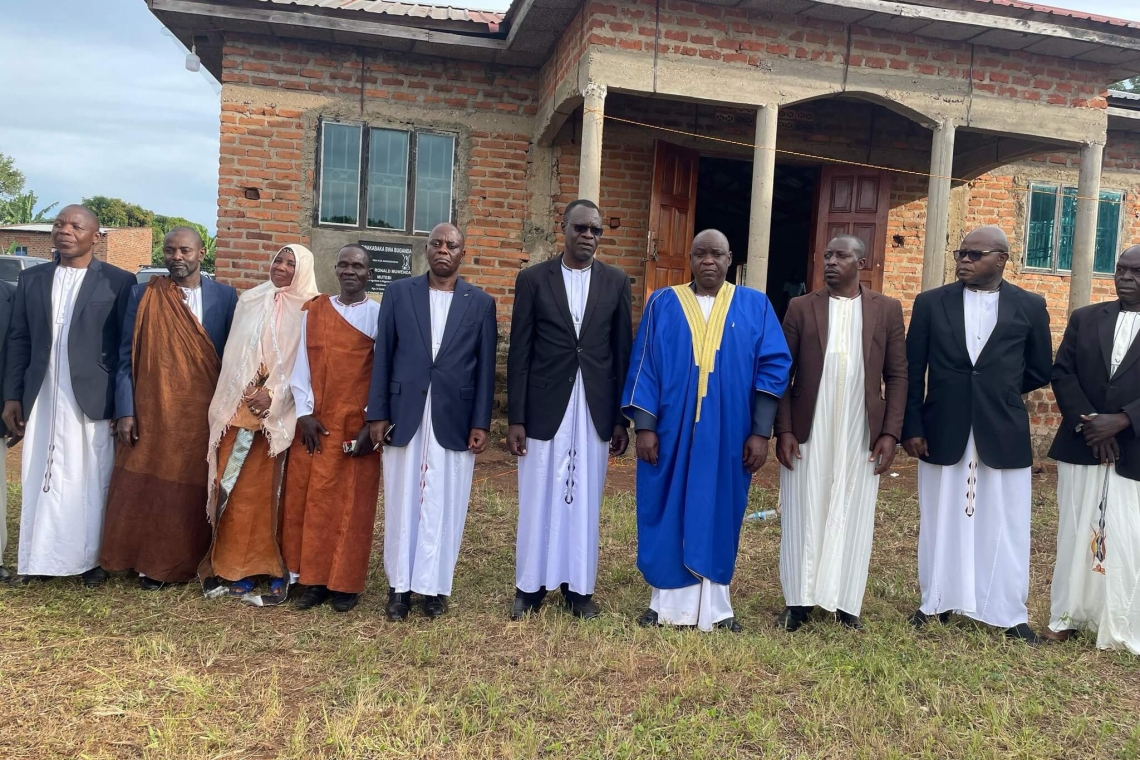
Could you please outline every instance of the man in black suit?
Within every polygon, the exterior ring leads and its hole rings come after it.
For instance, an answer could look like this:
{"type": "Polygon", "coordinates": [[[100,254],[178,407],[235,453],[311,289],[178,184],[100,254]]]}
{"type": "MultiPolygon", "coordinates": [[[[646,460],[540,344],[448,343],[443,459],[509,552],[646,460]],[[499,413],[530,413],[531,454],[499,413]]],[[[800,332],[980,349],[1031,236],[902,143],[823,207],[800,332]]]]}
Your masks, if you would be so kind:
{"type": "Polygon", "coordinates": [[[632,349],[631,286],[629,277],[621,270],[595,260],[603,231],[601,214],[595,203],[578,199],[567,206],[562,223],[565,245],[563,255],[522,270],[517,277],[508,362],[508,449],[519,458],[519,524],[516,551],[516,594],[510,617],[517,620],[539,609],[548,590],[559,588],[564,601],[574,616],[588,620],[601,612],[592,598],[597,572],[600,509],[608,457],[624,454],[629,442],[627,424],[620,412],[621,395],[632,349]]]}
{"type": "Polygon", "coordinates": [[[953,611],[1005,630],[1008,637],[1038,643],[1027,616],[1032,451],[1028,415],[1021,396],[1048,384],[1052,359],[1048,312],[1044,299],[1002,279],[1009,252],[1007,236],[997,227],[982,227],[968,234],[955,254],[958,282],[920,294],[915,301],[907,341],[909,388],[903,431],[905,450],[920,460],[918,472],[920,514],[919,569],[922,603],[910,622],[921,628],[932,614],[945,621],[953,611]]]}
{"type": "Polygon", "coordinates": [[[53,223],[52,242],[59,259],[21,272],[16,292],[8,340],[4,387],[3,423],[15,438],[25,438],[22,455],[22,506],[18,569],[23,577],[80,575],[88,586],[100,585],[107,576],[98,564],[104,507],[114,459],[113,429],[115,381],[123,321],[135,276],[94,258],[93,248],[100,230],[96,214],[81,205],[64,207],[53,223]]]}
{"type": "MultiPolygon", "coordinates": [[[[10,325],[14,299],[15,287],[5,281],[0,281],[0,373],[6,360],[7,333],[10,325]]],[[[3,556],[7,546],[7,508],[6,488],[0,494],[0,582],[6,582],[10,580],[10,573],[3,565],[3,556]]],[[[0,485],[6,486],[6,450],[0,447],[0,485]]],[[[8,438],[9,434],[6,428],[0,422],[0,436],[8,438]]]]}
{"type": "Polygon", "coordinates": [[[1121,253],[1115,271],[1116,301],[1079,308],[1071,316],[1053,366],[1052,387],[1063,419],[1048,455],[1058,461],[1057,495],[1059,512],[1057,554],[1052,583],[1050,623],[1043,636],[1060,642],[1085,626],[1096,632],[1098,648],[1125,649],[1140,654],[1140,608],[1132,594],[1140,582],[1140,393],[1140,344],[1135,339],[1140,330],[1140,245],[1121,253]]]}
{"type": "Polygon", "coordinates": [[[373,448],[383,450],[383,471],[385,536],[384,561],[389,583],[387,618],[394,621],[408,617],[412,592],[423,595],[424,615],[435,619],[446,612],[467,511],[475,458],[487,445],[494,395],[497,331],[495,302],[491,296],[457,276],[465,254],[465,237],[455,226],[444,223],[433,228],[427,243],[428,274],[389,283],[381,304],[367,414],[373,448]]]}

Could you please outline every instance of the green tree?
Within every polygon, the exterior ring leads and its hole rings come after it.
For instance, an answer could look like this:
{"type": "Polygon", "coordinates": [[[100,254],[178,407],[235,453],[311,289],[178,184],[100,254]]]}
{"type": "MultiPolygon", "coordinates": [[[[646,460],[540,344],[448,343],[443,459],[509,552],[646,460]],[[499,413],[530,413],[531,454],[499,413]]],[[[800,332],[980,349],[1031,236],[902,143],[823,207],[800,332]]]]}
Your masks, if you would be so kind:
{"type": "Polygon", "coordinates": [[[38,212],[34,210],[39,199],[34,192],[29,191],[17,195],[8,200],[0,200],[0,224],[18,224],[43,223],[51,221],[49,214],[59,203],[54,203],[42,208],[38,212]]]}
{"type": "Polygon", "coordinates": [[[203,261],[202,269],[213,274],[216,248],[216,239],[210,235],[204,226],[181,217],[170,217],[162,215],[155,215],[152,230],[152,264],[157,267],[165,266],[162,250],[164,239],[167,233],[176,227],[183,226],[196,230],[202,237],[206,250],[206,255],[203,261]]]}
{"type": "Polygon", "coordinates": [[[25,175],[15,167],[13,158],[0,153],[0,200],[7,200],[22,193],[25,185],[25,175]]]}
{"type": "Polygon", "coordinates": [[[1113,85],[1110,89],[1130,91],[1140,91],[1140,77],[1135,77],[1135,78],[1124,80],[1113,85]]]}
{"type": "Polygon", "coordinates": [[[83,199],[82,204],[92,210],[97,216],[101,225],[109,227],[153,227],[155,223],[155,214],[151,211],[117,198],[110,198],[103,196],[94,196],[83,199]]]}

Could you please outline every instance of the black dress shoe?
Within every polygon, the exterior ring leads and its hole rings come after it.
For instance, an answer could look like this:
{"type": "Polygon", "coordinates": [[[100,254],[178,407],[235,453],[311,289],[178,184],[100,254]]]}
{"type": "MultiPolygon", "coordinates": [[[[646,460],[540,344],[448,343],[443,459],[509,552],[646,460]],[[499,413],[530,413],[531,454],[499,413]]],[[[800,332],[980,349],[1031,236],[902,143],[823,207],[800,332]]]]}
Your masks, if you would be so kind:
{"type": "Polygon", "coordinates": [[[342,592],[334,592],[332,595],[331,606],[334,611],[343,613],[352,610],[359,602],[359,594],[342,592]]]}
{"type": "Polygon", "coordinates": [[[446,597],[439,595],[434,596],[424,596],[423,611],[425,616],[431,619],[439,618],[447,612],[447,608],[446,597]]]}
{"type": "Polygon", "coordinates": [[[163,583],[154,579],[144,575],[139,577],[139,585],[142,590],[147,591],[156,591],[162,588],[164,585],[163,583]]]}
{"type": "Polygon", "coordinates": [[[1027,623],[1021,623],[1016,626],[1006,629],[1004,633],[1005,637],[1012,640],[1019,640],[1033,647],[1040,645],[1040,638],[1027,623]]]}
{"type": "MultiPolygon", "coordinates": [[[[920,629],[929,623],[931,618],[920,609],[913,614],[908,619],[909,624],[916,629],[920,629]]],[[[945,611],[937,614],[938,623],[945,624],[949,622],[951,615],[951,611],[945,611]]]]}
{"type": "Polygon", "coordinates": [[[862,630],[864,627],[859,616],[855,615],[839,610],[835,616],[837,621],[843,626],[849,629],[856,630],[862,630]]]}
{"type": "Polygon", "coordinates": [[[89,588],[95,588],[103,584],[107,579],[107,573],[101,567],[97,566],[81,574],[81,579],[84,585],[89,588]]]}
{"type": "Polygon", "coordinates": [[[4,566],[0,565],[0,581],[5,583],[10,582],[12,578],[11,574],[4,566]]]}
{"type": "Polygon", "coordinates": [[[563,584],[562,591],[564,602],[573,616],[584,620],[588,620],[596,618],[600,616],[601,610],[598,604],[592,600],[592,594],[579,594],[568,589],[568,584],[563,584]]]}
{"type": "Polygon", "coordinates": [[[409,615],[411,604],[411,592],[396,593],[393,588],[390,588],[386,610],[386,616],[388,620],[394,622],[403,620],[409,615]]]}
{"type": "Polygon", "coordinates": [[[743,630],[740,624],[736,621],[735,617],[730,617],[715,623],[715,628],[728,630],[732,633],[742,633],[743,630]]]}
{"type": "Polygon", "coordinates": [[[637,622],[640,627],[652,627],[660,625],[658,613],[651,609],[647,609],[645,613],[639,618],[637,622]]]}
{"type": "Polygon", "coordinates": [[[305,591],[297,601],[294,607],[299,610],[306,610],[320,605],[327,601],[331,596],[331,592],[325,586],[313,585],[307,587],[305,591]]]}
{"type": "Polygon", "coordinates": [[[788,606],[776,619],[776,626],[788,632],[795,632],[807,622],[808,614],[802,607],[798,607],[788,606]]]}
{"type": "Polygon", "coordinates": [[[541,607],[542,602],[545,596],[546,592],[545,588],[541,588],[535,592],[525,592],[520,589],[516,588],[515,598],[513,602],[510,614],[510,619],[517,622],[525,619],[528,615],[537,613],[541,607]]]}

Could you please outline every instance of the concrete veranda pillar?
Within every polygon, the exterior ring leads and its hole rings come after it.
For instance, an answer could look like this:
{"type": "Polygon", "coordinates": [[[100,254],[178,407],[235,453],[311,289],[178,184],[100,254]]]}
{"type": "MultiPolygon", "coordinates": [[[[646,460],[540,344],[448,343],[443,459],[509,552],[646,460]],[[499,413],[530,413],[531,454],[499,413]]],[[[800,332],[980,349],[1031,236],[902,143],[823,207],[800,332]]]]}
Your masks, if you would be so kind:
{"type": "Polygon", "coordinates": [[[600,205],[600,185],[602,161],[602,147],[605,99],[607,91],[606,85],[590,81],[584,90],[583,117],[578,193],[578,199],[586,199],[600,205]]]}
{"type": "Polygon", "coordinates": [[[1091,299],[1097,225],[1104,145],[1089,142],[1081,147],[1077,205],[1073,244],[1068,311],[1069,315],[1076,309],[1089,304],[1091,299]]]}
{"type": "Polygon", "coordinates": [[[956,127],[952,120],[947,119],[936,126],[933,132],[930,175],[929,182],[922,276],[922,291],[926,291],[943,285],[948,237],[950,200],[956,127]]]}
{"type": "Polygon", "coordinates": [[[773,103],[757,108],[748,242],[746,276],[745,286],[764,292],[766,286],[771,234],[775,174],[778,106],[773,103]]]}

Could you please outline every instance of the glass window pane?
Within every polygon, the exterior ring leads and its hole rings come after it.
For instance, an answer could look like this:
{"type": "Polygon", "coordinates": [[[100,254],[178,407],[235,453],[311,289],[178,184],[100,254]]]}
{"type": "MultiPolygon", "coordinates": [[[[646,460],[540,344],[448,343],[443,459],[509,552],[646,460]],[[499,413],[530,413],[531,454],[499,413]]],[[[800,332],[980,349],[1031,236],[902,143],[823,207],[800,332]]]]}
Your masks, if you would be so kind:
{"type": "Polygon", "coordinates": [[[1057,206],[1057,187],[1032,185],[1030,189],[1029,230],[1026,255],[1026,267],[1051,269],[1057,206]]]}
{"type": "Polygon", "coordinates": [[[453,160],[454,156],[454,139],[450,136],[427,134],[419,134],[417,140],[416,182],[414,231],[428,232],[437,224],[451,221],[453,160]]]}
{"type": "Polygon", "coordinates": [[[384,129],[371,129],[370,136],[368,175],[368,200],[367,227],[404,230],[406,226],[407,179],[408,165],[409,136],[407,132],[384,129]]]}
{"type": "Polygon", "coordinates": [[[1057,270],[1062,271],[1071,271],[1076,213],[1076,188],[1068,187],[1063,190],[1059,239],[1057,259],[1057,270]]]}
{"type": "Polygon", "coordinates": [[[1102,191],[1100,195],[1094,261],[1094,272],[1102,274],[1113,274],[1115,269],[1115,263],[1118,252],[1121,215],[1123,200],[1123,194],[1118,192],[1102,191]]]}
{"type": "Polygon", "coordinates": [[[322,127],[320,222],[324,223],[354,225],[358,224],[360,176],[361,144],[362,130],[360,126],[326,123],[322,127]]]}

